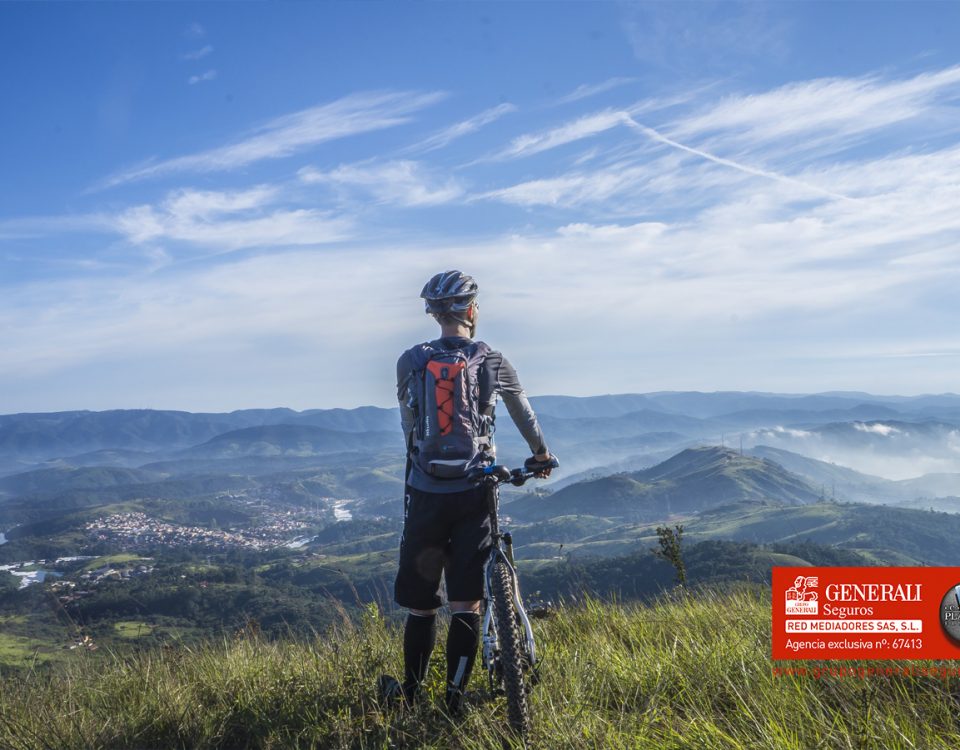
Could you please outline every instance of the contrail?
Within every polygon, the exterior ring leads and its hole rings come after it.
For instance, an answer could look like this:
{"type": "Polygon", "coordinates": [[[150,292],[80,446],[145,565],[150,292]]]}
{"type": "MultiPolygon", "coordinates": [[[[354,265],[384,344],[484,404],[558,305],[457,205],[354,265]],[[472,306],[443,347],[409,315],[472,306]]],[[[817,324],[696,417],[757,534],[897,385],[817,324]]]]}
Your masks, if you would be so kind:
{"type": "Polygon", "coordinates": [[[724,166],[730,167],[748,174],[790,184],[837,199],[848,201],[855,201],[859,200],[780,174],[738,163],[683,144],[663,135],[654,129],[636,122],[630,115],[623,113],[623,123],[653,140],[724,166]]]}

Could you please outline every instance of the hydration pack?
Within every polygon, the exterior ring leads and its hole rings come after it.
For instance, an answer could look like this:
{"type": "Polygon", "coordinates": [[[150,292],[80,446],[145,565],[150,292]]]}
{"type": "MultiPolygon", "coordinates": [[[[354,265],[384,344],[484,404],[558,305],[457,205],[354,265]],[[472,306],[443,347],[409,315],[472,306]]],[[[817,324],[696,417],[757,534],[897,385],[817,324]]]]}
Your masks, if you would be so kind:
{"type": "Polygon", "coordinates": [[[480,367],[491,350],[484,342],[473,342],[462,349],[443,350],[424,343],[411,350],[413,357],[413,371],[408,387],[408,403],[415,413],[415,427],[411,435],[410,458],[426,474],[439,478],[460,478],[479,463],[491,446],[491,420],[480,403],[479,382],[480,367]]]}

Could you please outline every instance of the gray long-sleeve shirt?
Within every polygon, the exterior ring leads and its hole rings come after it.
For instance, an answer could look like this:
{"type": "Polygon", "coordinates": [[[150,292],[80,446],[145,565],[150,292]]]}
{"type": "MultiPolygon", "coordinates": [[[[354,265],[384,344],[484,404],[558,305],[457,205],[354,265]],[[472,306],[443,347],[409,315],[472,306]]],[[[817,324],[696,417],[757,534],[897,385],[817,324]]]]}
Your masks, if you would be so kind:
{"type": "MultiPolygon", "coordinates": [[[[479,390],[481,408],[492,416],[498,397],[502,398],[512,419],[534,455],[546,453],[548,449],[539,423],[519,381],[516,371],[505,357],[498,351],[491,351],[482,364],[479,373],[479,390]]],[[[414,429],[415,414],[407,403],[407,389],[409,380],[413,374],[412,359],[409,350],[402,354],[397,363],[397,391],[404,437],[408,449],[411,444],[411,434],[414,429]]],[[[406,479],[410,486],[427,492],[458,492],[473,487],[466,479],[440,479],[428,475],[418,468],[415,462],[409,462],[410,469],[406,479]]],[[[461,348],[471,343],[471,339],[454,335],[429,342],[434,348],[451,349],[461,348]]]]}

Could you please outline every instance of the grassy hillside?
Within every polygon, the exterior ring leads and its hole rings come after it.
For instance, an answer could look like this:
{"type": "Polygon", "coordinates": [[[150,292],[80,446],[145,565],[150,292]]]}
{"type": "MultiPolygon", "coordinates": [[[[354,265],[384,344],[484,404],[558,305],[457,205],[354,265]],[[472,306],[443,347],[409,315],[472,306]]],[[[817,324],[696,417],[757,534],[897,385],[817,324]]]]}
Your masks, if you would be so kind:
{"type": "MultiPolygon", "coordinates": [[[[833,677],[774,676],[770,659],[770,595],[745,588],[735,591],[703,590],[666,597],[649,606],[610,606],[591,601],[534,624],[544,651],[543,681],[533,692],[535,723],[531,746],[549,748],[751,748],[803,750],[807,748],[952,749],[959,730],[955,678],[888,677],[863,680],[833,677]]],[[[0,745],[17,750],[115,748],[500,748],[504,711],[501,699],[486,700],[481,675],[475,673],[467,716],[453,723],[440,710],[442,656],[439,647],[433,658],[427,700],[413,712],[392,714],[379,707],[371,687],[380,672],[400,672],[400,633],[371,607],[358,626],[344,618],[334,634],[308,643],[271,643],[251,634],[197,648],[165,650],[114,658],[106,669],[100,659],[79,660],[63,671],[41,671],[7,680],[0,686],[0,745]]],[[[870,662],[847,662],[847,666],[868,666],[870,662]]]]}

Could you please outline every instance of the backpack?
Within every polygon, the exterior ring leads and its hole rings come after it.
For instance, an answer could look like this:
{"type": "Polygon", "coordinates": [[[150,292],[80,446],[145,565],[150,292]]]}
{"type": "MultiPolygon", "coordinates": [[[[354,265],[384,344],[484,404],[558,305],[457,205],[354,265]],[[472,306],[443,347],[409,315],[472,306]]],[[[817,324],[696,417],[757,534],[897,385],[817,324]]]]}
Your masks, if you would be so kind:
{"type": "Polygon", "coordinates": [[[483,413],[479,391],[479,374],[481,365],[491,350],[485,342],[473,342],[462,349],[443,350],[424,343],[412,349],[413,367],[408,387],[408,403],[415,413],[415,426],[411,435],[410,458],[425,474],[438,478],[461,478],[484,459],[491,448],[491,418],[483,413]]]}

